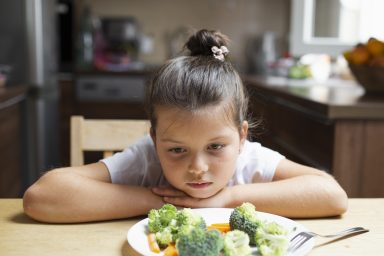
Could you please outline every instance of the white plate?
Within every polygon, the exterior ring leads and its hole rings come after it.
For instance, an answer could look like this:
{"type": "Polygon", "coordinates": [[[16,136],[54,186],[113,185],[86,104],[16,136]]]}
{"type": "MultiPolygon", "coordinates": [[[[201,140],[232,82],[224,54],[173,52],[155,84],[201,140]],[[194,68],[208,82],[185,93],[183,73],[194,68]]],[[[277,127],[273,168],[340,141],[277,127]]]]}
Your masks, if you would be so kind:
{"type": "MultiPolygon", "coordinates": [[[[148,228],[148,218],[140,221],[133,226],[128,230],[127,237],[128,242],[134,250],[143,255],[148,256],[159,256],[164,254],[162,253],[154,253],[150,251],[147,240],[148,228]]],[[[227,208],[201,208],[197,209],[192,209],[199,214],[205,219],[207,226],[213,223],[226,223],[229,221],[229,217],[233,209],[227,208]]],[[[290,238],[302,231],[308,231],[305,227],[298,223],[286,218],[280,216],[262,212],[258,212],[258,218],[269,221],[275,222],[285,227],[290,232],[289,236],[290,238]]],[[[304,255],[308,253],[313,247],[314,243],[313,239],[310,239],[294,256],[304,255]]]]}

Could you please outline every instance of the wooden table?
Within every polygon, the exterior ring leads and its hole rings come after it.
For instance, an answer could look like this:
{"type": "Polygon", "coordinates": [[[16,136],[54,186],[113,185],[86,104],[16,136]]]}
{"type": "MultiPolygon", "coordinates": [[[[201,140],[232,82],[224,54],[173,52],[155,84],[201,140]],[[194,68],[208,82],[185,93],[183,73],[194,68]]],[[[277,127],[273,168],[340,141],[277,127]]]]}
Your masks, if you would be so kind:
{"type": "MultiPolygon", "coordinates": [[[[134,218],[122,220],[79,224],[44,224],[33,221],[22,213],[22,199],[0,199],[0,255],[4,256],[47,255],[69,255],[73,256],[80,255],[106,255],[110,256],[119,255],[138,255],[128,244],[126,238],[128,229],[142,218],[134,218]]],[[[384,251],[384,198],[379,199],[349,199],[349,211],[340,218],[331,218],[304,220],[296,220],[311,230],[322,233],[330,233],[353,226],[360,226],[368,228],[370,232],[351,237],[347,239],[314,248],[309,255],[350,255],[383,255],[384,251]]],[[[322,244],[325,240],[318,239],[315,244],[322,244]]]]}

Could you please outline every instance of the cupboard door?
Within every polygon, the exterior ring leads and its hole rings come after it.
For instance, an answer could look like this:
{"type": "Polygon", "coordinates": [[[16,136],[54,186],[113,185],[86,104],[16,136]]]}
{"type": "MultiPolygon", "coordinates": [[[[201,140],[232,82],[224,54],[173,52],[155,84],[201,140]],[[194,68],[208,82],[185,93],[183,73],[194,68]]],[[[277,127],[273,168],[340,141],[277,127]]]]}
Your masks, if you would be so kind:
{"type": "Polygon", "coordinates": [[[22,183],[21,170],[21,130],[20,109],[20,105],[13,105],[0,110],[0,155],[1,153],[0,162],[0,198],[9,197],[20,197],[22,183]]]}

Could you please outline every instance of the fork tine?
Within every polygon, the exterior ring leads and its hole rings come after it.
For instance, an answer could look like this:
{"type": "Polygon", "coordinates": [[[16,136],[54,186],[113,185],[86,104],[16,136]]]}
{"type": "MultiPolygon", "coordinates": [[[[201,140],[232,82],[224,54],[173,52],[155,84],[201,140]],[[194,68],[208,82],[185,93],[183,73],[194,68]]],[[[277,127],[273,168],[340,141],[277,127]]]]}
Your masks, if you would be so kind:
{"type": "Polygon", "coordinates": [[[294,251],[298,248],[306,241],[306,237],[302,236],[297,236],[295,240],[292,241],[290,246],[289,251],[294,251]]]}
{"type": "Polygon", "coordinates": [[[288,252],[294,252],[300,248],[303,244],[313,237],[313,236],[305,232],[300,232],[291,239],[290,244],[288,250],[288,252]]]}

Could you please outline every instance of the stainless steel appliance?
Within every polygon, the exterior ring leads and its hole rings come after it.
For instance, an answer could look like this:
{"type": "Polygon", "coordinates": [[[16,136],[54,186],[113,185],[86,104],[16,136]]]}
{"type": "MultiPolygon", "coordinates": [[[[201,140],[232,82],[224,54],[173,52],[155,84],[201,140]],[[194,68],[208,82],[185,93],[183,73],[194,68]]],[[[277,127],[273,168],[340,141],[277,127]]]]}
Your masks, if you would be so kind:
{"type": "Polygon", "coordinates": [[[56,34],[57,0],[13,0],[11,1],[0,1],[0,63],[10,65],[12,69],[7,86],[24,85],[29,87],[29,95],[24,112],[25,121],[23,146],[24,150],[23,174],[25,187],[34,182],[41,173],[60,164],[58,138],[58,106],[57,61],[58,57],[56,45],[57,41],[56,34]]]}

